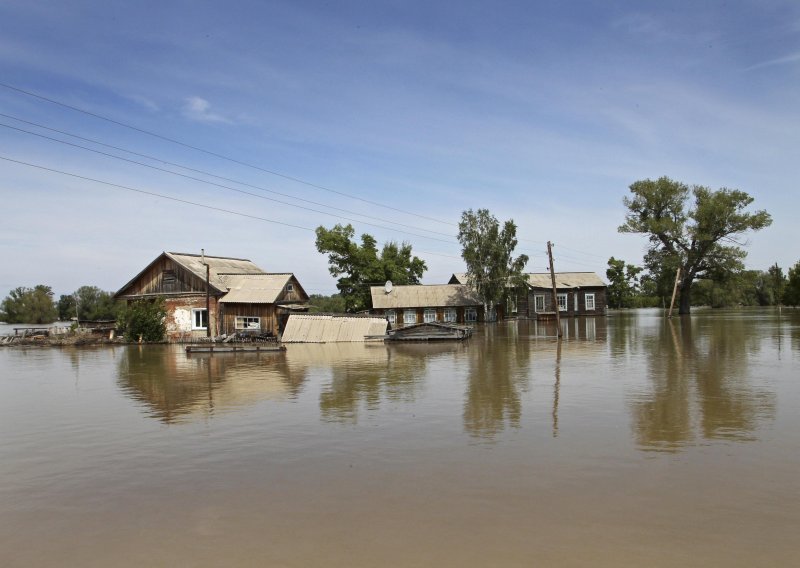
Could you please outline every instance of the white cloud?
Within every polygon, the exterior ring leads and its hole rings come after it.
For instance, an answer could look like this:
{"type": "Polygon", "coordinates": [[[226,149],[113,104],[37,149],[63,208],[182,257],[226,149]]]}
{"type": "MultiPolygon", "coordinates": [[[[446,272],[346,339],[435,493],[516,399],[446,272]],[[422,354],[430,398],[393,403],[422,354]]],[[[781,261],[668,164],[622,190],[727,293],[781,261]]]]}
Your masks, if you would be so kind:
{"type": "Polygon", "coordinates": [[[211,122],[232,123],[232,120],[222,115],[211,111],[211,105],[209,101],[200,97],[193,96],[186,99],[183,109],[183,115],[191,120],[203,122],[211,122]]]}

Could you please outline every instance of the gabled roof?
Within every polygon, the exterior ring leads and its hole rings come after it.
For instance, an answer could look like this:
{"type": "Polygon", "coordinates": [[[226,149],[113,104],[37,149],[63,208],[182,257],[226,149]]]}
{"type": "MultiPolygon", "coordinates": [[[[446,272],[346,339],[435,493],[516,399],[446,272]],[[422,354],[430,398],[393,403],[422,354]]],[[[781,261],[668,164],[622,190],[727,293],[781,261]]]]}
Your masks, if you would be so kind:
{"type": "Polygon", "coordinates": [[[373,309],[413,308],[418,307],[441,307],[478,306],[483,304],[478,296],[466,286],[459,284],[446,284],[442,285],[416,285],[394,286],[388,295],[383,286],[374,286],[370,288],[372,299],[373,309]]]}
{"type": "Polygon", "coordinates": [[[203,261],[210,267],[209,283],[218,290],[224,292],[227,288],[225,280],[221,275],[240,274],[264,274],[263,270],[248,259],[241,259],[226,257],[218,257],[207,255],[203,256],[196,254],[169,252],[164,252],[165,255],[188,270],[204,280],[206,276],[206,266],[203,261]]]}
{"type": "Polygon", "coordinates": [[[286,285],[292,280],[293,275],[289,273],[277,274],[228,274],[220,273],[218,277],[223,286],[229,290],[227,294],[220,299],[220,303],[238,303],[269,304],[276,303],[285,289],[286,285]]]}
{"type": "MultiPolygon", "coordinates": [[[[594,272],[555,272],[556,288],[563,289],[591,287],[605,287],[606,283],[594,272]]],[[[528,273],[524,275],[527,279],[529,286],[536,288],[552,288],[552,283],[551,276],[549,272],[543,273],[528,273]]],[[[449,282],[463,284],[467,284],[467,277],[466,273],[454,273],[449,282]]]]}

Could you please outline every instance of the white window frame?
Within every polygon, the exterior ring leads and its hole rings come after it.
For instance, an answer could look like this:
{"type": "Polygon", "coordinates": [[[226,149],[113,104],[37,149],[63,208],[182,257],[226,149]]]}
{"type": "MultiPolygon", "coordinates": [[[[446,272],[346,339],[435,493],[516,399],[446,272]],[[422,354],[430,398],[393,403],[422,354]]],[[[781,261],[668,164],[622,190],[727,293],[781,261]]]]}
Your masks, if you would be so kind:
{"type": "Polygon", "coordinates": [[[436,308],[425,308],[423,316],[423,321],[426,323],[435,322],[437,318],[436,317],[436,308]]]}
{"type": "Polygon", "coordinates": [[[586,311],[595,311],[596,307],[595,293],[585,293],[584,295],[585,307],[586,311]]]}
{"type": "Polygon", "coordinates": [[[557,293],[557,302],[559,311],[568,311],[568,293],[557,293]]]}
{"type": "Polygon", "coordinates": [[[416,310],[403,310],[403,319],[404,325],[409,325],[417,323],[417,315],[416,310]]]}
{"type": "Polygon", "coordinates": [[[456,308],[449,307],[444,309],[443,316],[443,321],[449,323],[453,323],[457,322],[457,312],[456,308]]]}
{"type": "Polygon", "coordinates": [[[577,292],[573,292],[574,306],[574,310],[576,313],[579,312],[579,295],[577,292]]]}
{"type": "Polygon", "coordinates": [[[261,318],[252,316],[235,316],[235,330],[261,330],[261,318]]]}
{"type": "Polygon", "coordinates": [[[208,330],[208,313],[206,308],[194,308],[191,310],[192,320],[192,330],[208,330]],[[204,323],[207,325],[202,325],[204,323]],[[205,317],[202,315],[205,314],[205,317]]]}
{"type": "Polygon", "coordinates": [[[546,300],[544,294],[535,294],[534,297],[534,312],[544,312],[546,308],[546,300]]]}
{"type": "Polygon", "coordinates": [[[477,318],[478,311],[477,313],[477,308],[473,307],[465,307],[465,322],[472,323],[477,322],[478,316],[477,318]]]}
{"type": "Polygon", "coordinates": [[[394,310],[386,310],[385,315],[387,320],[390,324],[395,325],[396,323],[396,311],[394,310]]]}

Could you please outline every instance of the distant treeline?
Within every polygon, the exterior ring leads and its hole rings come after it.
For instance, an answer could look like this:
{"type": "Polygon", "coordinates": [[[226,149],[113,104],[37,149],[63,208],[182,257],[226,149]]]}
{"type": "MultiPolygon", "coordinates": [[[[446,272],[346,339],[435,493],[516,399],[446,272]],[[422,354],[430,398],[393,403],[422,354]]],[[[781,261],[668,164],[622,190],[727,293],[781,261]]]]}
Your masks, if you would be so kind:
{"type": "Polygon", "coordinates": [[[9,323],[47,324],[57,321],[67,321],[73,319],[94,321],[99,320],[116,320],[124,308],[124,303],[115,300],[112,292],[104,291],[95,286],[82,286],[72,294],[61,295],[58,301],[54,301],[54,294],[50,286],[40,284],[32,288],[22,287],[15,288],[0,304],[0,320],[9,323]]]}

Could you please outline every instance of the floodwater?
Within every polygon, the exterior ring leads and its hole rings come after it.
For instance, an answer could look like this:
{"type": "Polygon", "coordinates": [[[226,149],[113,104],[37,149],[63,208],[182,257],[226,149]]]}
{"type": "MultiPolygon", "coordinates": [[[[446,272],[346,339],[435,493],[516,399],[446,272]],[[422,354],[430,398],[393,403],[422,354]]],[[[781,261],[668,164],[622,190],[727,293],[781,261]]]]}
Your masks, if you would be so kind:
{"type": "Polygon", "coordinates": [[[57,566],[106,567],[174,566],[365,567],[392,566],[798,566],[800,557],[800,313],[791,310],[705,311],[667,321],[657,311],[639,311],[564,322],[566,338],[556,343],[553,328],[523,320],[482,327],[466,343],[289,345],[285,354],[185,355],[178,346],[139,346],[87,349],[0,349],[0,567],[57,566]]]}

